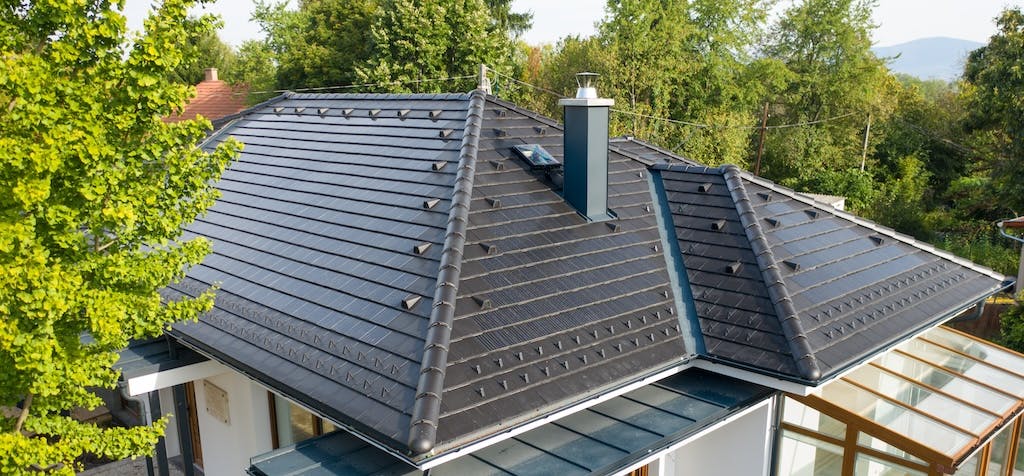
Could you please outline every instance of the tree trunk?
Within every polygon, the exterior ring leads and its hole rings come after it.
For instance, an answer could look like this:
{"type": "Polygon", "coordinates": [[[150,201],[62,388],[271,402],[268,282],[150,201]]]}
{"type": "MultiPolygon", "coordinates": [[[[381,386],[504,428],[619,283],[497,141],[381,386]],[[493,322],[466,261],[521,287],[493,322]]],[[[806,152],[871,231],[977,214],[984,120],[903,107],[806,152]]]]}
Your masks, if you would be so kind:
{"type": "Polygon", "coordinates": [[[20,433],[22,429],[24,423],[28,416],[34,395],[30,392],[26,397],[14,429],[14,433],[20,433]]]}

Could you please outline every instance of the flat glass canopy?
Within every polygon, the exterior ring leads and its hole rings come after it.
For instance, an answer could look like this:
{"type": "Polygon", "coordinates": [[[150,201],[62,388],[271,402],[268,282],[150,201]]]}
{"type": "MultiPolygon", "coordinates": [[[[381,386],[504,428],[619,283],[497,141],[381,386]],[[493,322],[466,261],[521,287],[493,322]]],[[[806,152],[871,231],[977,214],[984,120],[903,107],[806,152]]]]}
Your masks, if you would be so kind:
{"type": "MultiPolygon", "coordinates": [[[[692,368],[666,378],[438,466],[429,471],[430,476],[493,475],[575,475],[620,473],[636,462],[656,452],[775,394],[773,390],[706,371],[692,368]]],[[[422,472],[344,431],[337,431],[252,458],[249,473],[256,476],[296,475],[352,476],[376,474],[419,476],[422,472]]]]}
{"type": "MultiPolygon", "coordinates": [[[[843,474],[861,474],[859,469],[899,467],[895,472],[888,470],[878,474],[950,474],[967,463],[976,464],[973,457],[981,453],[995,457],[987,445],[1004,427],[1016,432],[1016,418],[1024,406],[1024,356],[952,329],[939,327],[899,346],[892,351],[824,386],[819,394],[806,397],[788,396],[784,411],[784,432],[780,463],[780,474],[823,474],[819,470],[843,474]]],[[[1014,445],[1001,444],[1001,462],[1016,454],[1016,434],[1006,436],[1014,445]]]]}

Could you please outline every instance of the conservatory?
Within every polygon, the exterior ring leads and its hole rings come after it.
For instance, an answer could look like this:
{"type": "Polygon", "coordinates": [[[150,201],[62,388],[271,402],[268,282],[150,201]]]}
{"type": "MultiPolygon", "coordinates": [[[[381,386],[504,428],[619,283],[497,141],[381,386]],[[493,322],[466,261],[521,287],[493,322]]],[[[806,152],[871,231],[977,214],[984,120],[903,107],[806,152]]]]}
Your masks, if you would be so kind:
{"type": "Polygon", "coordinates": [[[786,395],[782,404],[782,420],[777,458],[777,473],[783,475],[865,475],[878,476],[913,475],[1024,476],[1024,456],[1018,450],[1021,444],[1021,412],[1024,401],[1024,356],[946,327],[930,330],[823,387],[820,392],[807,396],[786,395]]]}

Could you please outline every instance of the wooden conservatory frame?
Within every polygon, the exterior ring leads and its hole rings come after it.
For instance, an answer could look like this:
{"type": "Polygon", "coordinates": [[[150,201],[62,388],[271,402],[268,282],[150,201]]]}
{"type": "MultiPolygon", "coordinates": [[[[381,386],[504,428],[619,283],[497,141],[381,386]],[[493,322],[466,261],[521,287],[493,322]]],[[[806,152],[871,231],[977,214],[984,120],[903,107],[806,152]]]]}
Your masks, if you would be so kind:
{"type": "Polygon", "coordinates": [[[946,474],[989,475],[989,465],[1000,464],[1002,476],[1024,474],[1024,460],[1017,462],[1021,436],[1021,413],[1024,408],[1024,355],[945,327],[929,331],[823,387],[820,392],[807,396],[785,395],[778,447],[784,462],[789,454],[791,466],[797,455],[794,445],[804,445],[804,456],[810,447],[816,447],[815,458],[825,454],[824,461],[813,461],[813,468],[809,470],[807,460],[798,468],[777,467],[778,474],[817,474],[824,471],[849,476],[863,472],[865,467],[873,466],[872,474],[917,474],[935,476],[946,474]]]}

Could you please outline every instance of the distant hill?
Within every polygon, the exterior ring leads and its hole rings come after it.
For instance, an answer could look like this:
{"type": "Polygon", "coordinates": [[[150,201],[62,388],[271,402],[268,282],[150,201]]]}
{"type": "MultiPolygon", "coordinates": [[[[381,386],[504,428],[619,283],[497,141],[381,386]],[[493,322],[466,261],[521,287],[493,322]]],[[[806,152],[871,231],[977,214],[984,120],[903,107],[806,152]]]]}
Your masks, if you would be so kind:
{"type": "Polygon", "coordinates": [[[895,72],[908,74],[923,79],[941,79],[949,81],[956,79],[962,74],[964,63],[969,52],[985,45],[974,41],[942,37],[935,37],[915,40],[897,45],[872,48],[876,55],[882,58],[900,56],[889,61],[889,69],[895,72]]]}

